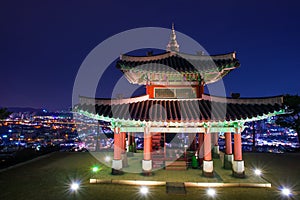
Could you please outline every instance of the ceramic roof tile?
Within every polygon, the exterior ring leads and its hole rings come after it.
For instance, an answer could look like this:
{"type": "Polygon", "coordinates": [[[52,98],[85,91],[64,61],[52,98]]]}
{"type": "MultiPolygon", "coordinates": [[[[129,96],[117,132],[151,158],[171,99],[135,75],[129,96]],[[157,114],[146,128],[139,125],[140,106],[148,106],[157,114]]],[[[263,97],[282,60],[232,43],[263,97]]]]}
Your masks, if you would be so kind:
{"type": "Polygon", "coordinates": [[[100,115],[106,117],[130,120],[153,121],[191,122],[200,121],[200,122],[210,120],[221,121],[238,120],[260,116],[273,112],[281,110],[281,106],[278,104],[270,105],[272,104],[242,104],[213,102],[206,100],[201,100],[197,99],[195,100],[147,100],[138,102],[123,104],[111,105],[107,104],[95,105],[79,104],[78,107],[81,110],[100,115]]]}

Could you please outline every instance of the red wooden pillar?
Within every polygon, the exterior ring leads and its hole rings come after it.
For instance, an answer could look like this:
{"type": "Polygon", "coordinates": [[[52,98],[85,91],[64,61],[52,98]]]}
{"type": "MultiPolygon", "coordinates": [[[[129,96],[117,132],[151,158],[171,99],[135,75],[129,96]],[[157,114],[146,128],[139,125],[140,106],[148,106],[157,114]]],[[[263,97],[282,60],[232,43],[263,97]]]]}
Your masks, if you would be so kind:
{"type": "Polygon", "coordinates": [[[122,167],[128,167],[128,163],[126,149],[126,132],[122,132],[120,133],[121,135],[121,153],[122,163],[122,167]]]}
{"type": "Polygon", "coordinates": [[[119,129],[121,129],[117,127],[116,129],[115,127],[114,134],[114,160],[121,160],[122,146],[122,135],[123,134],[119,133],[119,129]]]}
{"type": "Polygon", "coordinates": [[[144,158],[142,162],[142,166],[143,172],[144,175],[148,176],[152,175],[152,165],[151,154],[152,144],[151,140],[152,140],[150,131],[150,127],[146,126],[144,130],[144,158]]]}
{"type": "Polygon", "coordinates": [[[115,175],[122,174],[122,155],[121,157],[122,151],[122,134],[120,133],[120,129],[121,128],[118,127],[114,128],[114,158],[112,162],[112,174],[115,175]]]}
{"type": "Polygon", "coordinates": [[[244,161],[242,159],[242,145],[241,134],[241,130],[238,128],[236,128],[234,135],[234,160],[232,166],[233,175],[236,177],[242,178],[245,177],[244,161]]]}
{"type": "Polygon", "coordinates": [[[206,161],[210,161],[212,160],[211,149],[211,133],[205,133],[204,136],[204,160],[206,161]]]}
{"type": "Polygon", "coordinates": [[[232,154],[232,143],[231,132],[226,132],[225,135],[225,147],[226,145],[225,153],[229,155],[230,154],[232,154]]]}
{"type": "Polygon", "coordinates": [[[203,162],[204,152],[203,153],[204,147],[203,145],[204,141],[204,133],[198,133],[198,157],[199,165],[201,166],[203,162]]]}
{"type": "Polygon", "coordinates": [[[204,176],[208,177],[212,177],[214,176],[213,171],[213,163],[211,149],[211,135],[210,131],[206,128],[204,136],[204,156],[203,167],[203,171],[202,171],[204,176]]]}
{"type": "Polygon", "coordinates": [[[122,147],[121,145],[122,150],[122,153],[124,153],[126,148],[126,133],[124,132],[119,133],[121,134],[121,141],[122,139],[121,143],[122,147]]]}
{"type": "Polygon", "coordinates": [[[231,132],[226,132],[225,135],[225,145],[226,149],[225,147],[224,162],[224,166],[222,166],[226,169],[232,169],[233,158],[232,151],[232,141],[231,132]]]}
{"type": "Polygon", "coordinates": [[[145,135],[147,134],[144,134],[144,160],[151,160],[151,134],[149,133],[150,134],[145,135]]]}
{"type": "Polygon", "coordinates": [[[237,161],[241,161],[242,159],[242,149],[241,134],[239,133],[235,133],[234,136],[234,160],[237,161]]]}

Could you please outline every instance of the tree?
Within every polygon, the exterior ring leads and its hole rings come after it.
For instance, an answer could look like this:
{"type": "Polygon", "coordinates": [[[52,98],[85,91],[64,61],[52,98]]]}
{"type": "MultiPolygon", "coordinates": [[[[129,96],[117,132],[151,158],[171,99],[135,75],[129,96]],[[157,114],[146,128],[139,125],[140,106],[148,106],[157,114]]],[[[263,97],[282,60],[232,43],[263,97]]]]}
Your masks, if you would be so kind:
{"type": "Polygon", "coordinates": [[[298,140],[300,143],[300,96],[287,94],[283,98],[283,105],[286,106],[286,114],[280,115],[278,117],[276,121],[277,124],[283,127],[291,128],[292,129],[296,131],[298,135],[298,140]]]}
{"type": "Polygon", "coordinates": [[[0,120],[3,119],[4,119],[8,118],[11,113],[11,112],[8,111],[7,108],[0,108],[0,120]]]}

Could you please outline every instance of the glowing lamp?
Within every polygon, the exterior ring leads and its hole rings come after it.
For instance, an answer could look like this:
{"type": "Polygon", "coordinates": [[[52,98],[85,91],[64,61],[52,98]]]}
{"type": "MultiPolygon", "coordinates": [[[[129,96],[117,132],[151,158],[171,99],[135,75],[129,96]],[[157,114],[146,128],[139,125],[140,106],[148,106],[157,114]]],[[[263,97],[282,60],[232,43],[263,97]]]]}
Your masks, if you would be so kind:
{"type": "Polygon", "coordinates": [[[94,172],[98,172],[99,171],[99,167],[95,166],[92,168],[93,173],[94,172]]]}
{"type": "Polygon", "coordinates": [[[146,195],[149,191],[148,187],[143,186],[143,187],[140,188],[140,193],[144,195],[146,195]]]}
{"type": "Polygon", "coordinates": [[[70,185],[70,189],[73,191],[77,191],[78,190],[80,185],[78,184],[80,183],[74,182],[70,185]]]}
{"type": "Polygon", "coordinates": [[[291,194],[291,193],[290,189],[286,188],[282,188],[281,191],[282,195],[286,196],[290,196],[291,194]]]}
{"type": "Polygon", "coordinates": [[[105,162],[109,162],[111,159],[111,157],[110,156],[106,156],[105,158],[105,162]]]}
{"type": "Polygon", "coordinates": [[[207,195],[213,197],[217,194],[216,193],[215,189],[210,188],[208,189],[207,190],[207,195]]]}
{"type": "Polygon", "coordinates": [[[261,170],[257,169],[254,170],[255,175],[260,176],[262,174],[261,170]]]}

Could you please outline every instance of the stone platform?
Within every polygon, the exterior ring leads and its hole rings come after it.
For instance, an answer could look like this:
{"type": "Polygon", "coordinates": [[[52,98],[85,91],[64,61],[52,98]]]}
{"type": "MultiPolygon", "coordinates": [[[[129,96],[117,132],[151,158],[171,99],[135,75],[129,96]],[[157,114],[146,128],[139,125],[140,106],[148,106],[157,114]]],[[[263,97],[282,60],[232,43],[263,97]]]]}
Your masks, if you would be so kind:
{"type": "Polygon", "coordinates": [[[232,170],[224,169],[223,166],[223,155],[220,156],[221,159],[214,159],[214,176],[210,178],[202,176],[202,169],[189,169],[181,171],[176,171],[160,169],[153,171],[153,176],[143,176],[139,171],[141,167],[139,155],[135,154],[134,156],[128,159],[129,166],[124,169],[124,174],[115,176],[111,175],[111,169],[108,167],[104,167],[97,174],[93,174],[89,182],[92,183],[105,183],[114,184],[137,185],[166,185],[167,182],[179,182],[184,183],[185,187],[264,187],[271,188],[271,183],[270,183],[262,177],[255,175],[251,169],[245,166],[245,178],[237,178],[232,176],[232,170]],[[139,173],[132,173],[137,172],[139,173]]]}

